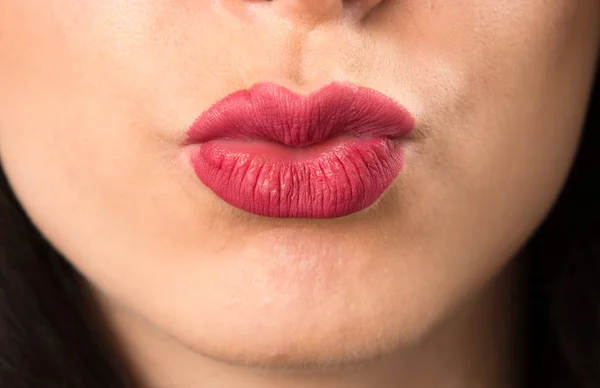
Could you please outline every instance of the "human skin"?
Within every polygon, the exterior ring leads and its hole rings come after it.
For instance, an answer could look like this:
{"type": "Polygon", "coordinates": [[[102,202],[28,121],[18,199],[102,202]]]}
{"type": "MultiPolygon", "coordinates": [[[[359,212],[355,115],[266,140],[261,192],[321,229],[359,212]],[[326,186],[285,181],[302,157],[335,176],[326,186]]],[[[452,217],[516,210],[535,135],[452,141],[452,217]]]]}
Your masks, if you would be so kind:
{"type": "MultiPolygon", "coordinates": [[[[89,282],[145,385],[156,387],[265,387],[306,386],[301,377],[282,378],[275,370],[303,366],[316,372],[329,365],[366,362],[382,355],[394,355],[392,370],[405,372],[407,387],[437,386],[433,380],[437,351],[418,358],[419,346],[447,327],[458,325],[443,354],[456,361],[462,338],[456,332],[479,332],[464,321],[450,319],[476,298],[482,298],[546,216],[564,183],[577,150],[600,41],[600,2],[596,0],[464,0],[316,1],[102,0],[0,0],[0,159],[18,199],[39,230],[89,282]],[[197,179],[181,147],[187,128],[199,114],[222,97],[260,82],[274,82],[304,95],[334,81],[348,81],[378,90],[404,105],[416,117],[416,136],[405,145],[405,167],[379,202],[362,212],[336,219],[277,219],[250,215],[223,202],[197,179]],[[243,383],[232,380],[246,365],[267,368],[261,377],[245,375],[243,383]]],[[[397,382],[360,374],[355,367],[356,387],[397,387],[397,382]]],[[[310,380],[310,387],[339,386],[344,372],[334,378],[310,380]]],[[[496,322],[478,320],[488,334],[496,322]]],[[[492,298],[473,309],[481,314],[492,298]]]]}

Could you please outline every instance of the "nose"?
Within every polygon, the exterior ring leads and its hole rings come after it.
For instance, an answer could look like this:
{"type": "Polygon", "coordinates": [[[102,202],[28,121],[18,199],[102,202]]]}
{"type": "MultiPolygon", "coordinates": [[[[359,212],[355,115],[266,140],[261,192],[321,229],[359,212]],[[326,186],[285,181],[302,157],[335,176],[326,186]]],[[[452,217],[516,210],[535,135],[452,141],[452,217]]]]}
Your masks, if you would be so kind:
{"type": "Polygon", "coordinates": [[[380,3],[385,0],[246,0],[250,6],[267,6],[273,9],[277,14],[293,23],[313,27],[319,24],[330,22],[339,19],[344,19],[348,18],[354,21],[361,21],[380,3]]]}

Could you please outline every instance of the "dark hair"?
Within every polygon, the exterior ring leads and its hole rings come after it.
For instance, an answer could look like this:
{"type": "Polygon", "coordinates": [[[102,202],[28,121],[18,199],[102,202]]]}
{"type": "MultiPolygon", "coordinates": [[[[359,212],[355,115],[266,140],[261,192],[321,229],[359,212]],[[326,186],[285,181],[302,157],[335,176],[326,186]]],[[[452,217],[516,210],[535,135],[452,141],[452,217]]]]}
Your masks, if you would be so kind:
{"type": "MultiPolygon", "coordinates": [[[[32,224],[12,192],[0,168],[0,387],[21,388],[76,388],[118,388],[133,387],[132,380],[110,339],[110,331],[97,310],[82,276],[52,248],[32,224]]],[[[595,128],[600,100],[600,89],[597,82],[590,103],[586,127],[573,168],[562,192],[552,211],[524,248],[527,267],[526,335],[525,386],[544,388],[558,387],[583,388],[600,387],[600,132],[595,128]]]]}

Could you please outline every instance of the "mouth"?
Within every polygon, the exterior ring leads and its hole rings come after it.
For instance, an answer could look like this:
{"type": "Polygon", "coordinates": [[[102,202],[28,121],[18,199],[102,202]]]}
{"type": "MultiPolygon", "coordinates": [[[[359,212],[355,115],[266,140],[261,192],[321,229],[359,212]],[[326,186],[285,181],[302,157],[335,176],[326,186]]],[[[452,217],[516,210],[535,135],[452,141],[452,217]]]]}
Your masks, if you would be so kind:
{"type": "Polygon", "coordinates": [[[239,209],[261,216],[284,218],[332,218],[345,216],[362,210],[372,205],[389,187],[402,169],[404,156],[401,140],[414,130],[414,120],[408,111],[390,98],[374,90],[347,83],[333,83],[305,97],[276,84],[260,83],[247,90],[237,91],[218,102],[202,114],[191,126],[184,146],[191,147],[190,162],[198,178],[221,199],[239,209]]]}

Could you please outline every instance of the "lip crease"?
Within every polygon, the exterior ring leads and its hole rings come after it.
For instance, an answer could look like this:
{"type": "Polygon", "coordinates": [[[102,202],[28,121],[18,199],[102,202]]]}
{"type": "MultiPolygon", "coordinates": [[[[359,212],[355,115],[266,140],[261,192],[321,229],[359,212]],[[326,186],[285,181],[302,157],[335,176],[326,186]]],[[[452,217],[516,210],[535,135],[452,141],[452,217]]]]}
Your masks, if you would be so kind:
{"type": "Polygon", "coordinates": [[[392,99],[377,91],[349,83],[332,83],[308,95],[301,95],[273,83],[259,83],[249,89],[236,91],[215,104],[198,117],[188,130],[184,146],[191,147],[190,162],[198,178],[221,199],[235,207],[260,216],[287,218],[330,218],[346,216],[371,206],[387,190],[401,170],[404,162],[404,151],[400,139],[410,134],[416,125],[410,113],[392,99]]]}

